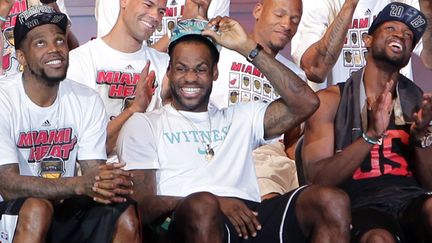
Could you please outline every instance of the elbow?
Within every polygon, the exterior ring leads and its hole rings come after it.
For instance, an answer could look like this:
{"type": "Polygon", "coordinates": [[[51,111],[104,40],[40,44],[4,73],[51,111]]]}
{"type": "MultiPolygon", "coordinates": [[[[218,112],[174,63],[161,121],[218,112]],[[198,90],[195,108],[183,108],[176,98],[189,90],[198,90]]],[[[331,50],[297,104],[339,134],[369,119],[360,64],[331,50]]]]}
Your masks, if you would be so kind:
{"type": "Polygon", "coordinates": [[[301,63],[301,67],[304,71],[308,80],[313,82],[316,83],[323,83],[326,79],[328,72],[327,72],[321,69],[324,69],[319,67],[320,66],[315,66],[311,64],[307,64],[303,62],[301,63]]]}
{"type": "Polygon", "coordinates": [[[309,70],[304,69],[306,74],[307,79],[312,82],[317,83],[323,83],[326,79],[327,73],[320,73],[315,70],[311,69],[313,68],[308,69],[309,70]]]}

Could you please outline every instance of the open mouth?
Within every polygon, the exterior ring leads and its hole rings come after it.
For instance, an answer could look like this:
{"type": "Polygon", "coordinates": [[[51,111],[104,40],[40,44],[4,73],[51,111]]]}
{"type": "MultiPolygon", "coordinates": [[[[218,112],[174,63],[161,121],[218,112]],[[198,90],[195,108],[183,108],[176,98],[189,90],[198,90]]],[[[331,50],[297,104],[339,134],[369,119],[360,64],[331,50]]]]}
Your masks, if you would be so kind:
{"type": "Polygon", "coordinates": [[[401,52],[403,51],[403,47],[402,44],[398,43],[399,42],[392,41],[389,45],[394,52],[401,52]]]}

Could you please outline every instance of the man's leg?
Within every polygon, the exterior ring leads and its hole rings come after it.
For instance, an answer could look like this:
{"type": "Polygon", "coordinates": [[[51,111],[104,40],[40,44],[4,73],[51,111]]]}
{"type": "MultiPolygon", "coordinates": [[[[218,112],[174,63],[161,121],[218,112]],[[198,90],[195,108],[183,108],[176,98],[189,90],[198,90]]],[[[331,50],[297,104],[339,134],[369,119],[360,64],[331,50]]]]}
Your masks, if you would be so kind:
{"type": "Polygon", "coordinates": [[[128,242],[129,243],[137,243],[141,242],[140,225],[136,209],[134,205],[130,205],[121,215],[118,219],[113,237],[113,242],[116,243],[128,242]]]}
{"type": "Polygon", "coordinates": [[[422,216],[424,225],[424,229],[425,235],[424,234],[425,240],[424,242],[432,242],[432,197],[429,197],[424,203],[422,206],[422,216]]]}
{"type": "Polygon", "coordinates": [[[300,227],[305,235],[310,236],[311,242],[318,243],[331,242],[338,242],[342,243],[350,241],[350,227],[351,217],[348,197],[342,190],[321,186],[309,186],[301,192],[295,204],[295,213],[300,227]]]}
{"type": "Polygon", "coordinates": [[[51,203],[47,200],[42,199],[28,198],[23,204],[19,213],[19,218],[14,238],[14,243],[41,242],[45,242],[45,238],[50,226],[52,218],[53,212],[53,207],[51,203]]]}
{"type": "Polygon", "coordinates": [[[352,223],[353,227],[352,232],[352,242],[369,243],[389,243],[404,242],[405,236],[403,230],[399,221],[396,217],[390,214],[382,212],[372,208],[359,208],[352,211],[352,223]]]}
{"type": "Polygon", "coordinates": [[[172,242],[185,242],[192,243],[196,242],[201,243],[222,243],[223,239],[223,220],[218,200],[213,194],[205,192],[201,192],[192,194],[182,200],[176,208],[169,229],[169,236],[172,242]]]}

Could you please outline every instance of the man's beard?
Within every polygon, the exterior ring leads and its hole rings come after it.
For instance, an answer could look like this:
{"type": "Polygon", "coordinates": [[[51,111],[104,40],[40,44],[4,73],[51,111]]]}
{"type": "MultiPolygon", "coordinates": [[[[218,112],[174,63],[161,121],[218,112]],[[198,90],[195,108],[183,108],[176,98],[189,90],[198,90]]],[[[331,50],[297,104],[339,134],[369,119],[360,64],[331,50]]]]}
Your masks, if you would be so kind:
{"type": "Polygon", "coordinates": [[[376,48],[374,48],[373,55],[376,60],[384,61],[399,69],[405,67],[408,63],[409,62],[409,58],[406,58],[404,55],[400,56],[389,56],[385,51],[385,49],[381,49],[379,50],[376,48]]]}
{"type": "MultiPolygon", "coordinates": [[[[42,69],[41,68],[39,73],[33,70],[33,68],[29,65],[28,64],[28,68],[31,74],[36,77],[37,80],[45,81],[45,84],[50,87],[58,85],[59,83],[60,82],[66,78],[66,72],[64,72],[64,74],[58,77],[50,77],[46,74],[45,70],[42,69]]],[[[67,71],[67,68],[66,69],[67,71]]]]}

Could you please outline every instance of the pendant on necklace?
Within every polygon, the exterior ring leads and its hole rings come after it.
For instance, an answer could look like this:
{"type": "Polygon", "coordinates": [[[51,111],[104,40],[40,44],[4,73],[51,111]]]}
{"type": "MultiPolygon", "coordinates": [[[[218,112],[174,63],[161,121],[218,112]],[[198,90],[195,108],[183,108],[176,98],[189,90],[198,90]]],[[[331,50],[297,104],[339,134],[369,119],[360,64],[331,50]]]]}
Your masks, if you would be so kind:
{"type": "Polygon", "coordinates": [[[205,158],[207,161],[211,161],[213,158],[215,153],[214,152],[213,148],[210,147],[210,144],[207,144],[206,147],[207,147],[206,149],[206,153],[205,158]]]}

